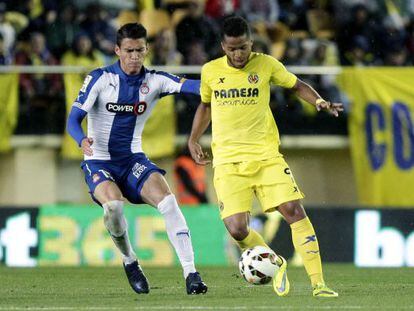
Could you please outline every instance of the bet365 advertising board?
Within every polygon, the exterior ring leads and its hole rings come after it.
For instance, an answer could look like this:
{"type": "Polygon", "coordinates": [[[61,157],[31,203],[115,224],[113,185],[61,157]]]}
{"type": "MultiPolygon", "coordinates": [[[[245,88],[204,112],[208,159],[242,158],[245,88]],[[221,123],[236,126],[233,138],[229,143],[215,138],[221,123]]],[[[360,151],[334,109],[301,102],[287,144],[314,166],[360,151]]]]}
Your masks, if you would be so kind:
{"type": "MultiPolygon", "coordinates": [[[[0,208],[0,264],[24,267],[39,266],[120,265],[121,259],[103,224],[101,207],[93,206],[42,206],[38,208],[0,208]]],[[[309,207],[307,211],[317,233],[323,262],[354,262],[357,266],[372,267],[387,267],[414,266],[414,209],[383,209],[313,208],[309,207]]],[[[197,265],[217,266],[234,264],[237,259],[237,249],[231,242],[219,217],[217,208],[214,204],[196,207],[184,207],[183,211],[191,232],[197,265]]],[[[165,232],[164,220],[154,208],[129,206],[125,210],[131,242],[142,264],[146,266],[172,266],[180,264],[165,232]]],[[[293,259],[295,255],[291,241],[290,227],[279,217],[264,217],[260,216],[252,221],[252,226],[261,231],[273,249],[288,258],[293,259]]]]}

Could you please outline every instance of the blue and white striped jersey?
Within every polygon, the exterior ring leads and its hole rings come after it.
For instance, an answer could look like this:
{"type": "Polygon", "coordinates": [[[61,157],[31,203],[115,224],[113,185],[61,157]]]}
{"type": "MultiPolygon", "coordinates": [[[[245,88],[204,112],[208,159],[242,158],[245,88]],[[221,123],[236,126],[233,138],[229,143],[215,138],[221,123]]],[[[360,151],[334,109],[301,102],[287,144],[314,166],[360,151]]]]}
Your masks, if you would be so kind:
{"type": "Polygon", "coordinates": [[[151,71],[143,67],[139,75],[128,75],[123,72],[118,62],[110,66],[94,70],[85,78],[84,83],[73,106],[87,112],[88,131],[87,136],[93,138],[94,142],[92,146],[93,156],[85,156],[85,160],[108,160],[121,159],[134,153],[143,152],[141,145],[141,137],[144,126],[159,98],[167,95],[181,92],[184,79],[164,72],[151,71]]]}

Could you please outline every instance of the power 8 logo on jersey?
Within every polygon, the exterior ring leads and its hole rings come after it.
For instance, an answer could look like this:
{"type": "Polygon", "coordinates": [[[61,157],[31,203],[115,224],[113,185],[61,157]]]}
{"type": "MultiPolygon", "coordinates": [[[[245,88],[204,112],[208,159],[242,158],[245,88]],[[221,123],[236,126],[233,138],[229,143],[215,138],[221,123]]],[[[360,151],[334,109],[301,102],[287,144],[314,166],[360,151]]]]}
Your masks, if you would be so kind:
{"type": "Polygon", "coordinates": [[[142,115],[147,109],[147,103],[142,101],[133,104],[125,103],[107,103],[106,106],[107,111],[115,113],[132,113],[136,115],[142,115]]]}

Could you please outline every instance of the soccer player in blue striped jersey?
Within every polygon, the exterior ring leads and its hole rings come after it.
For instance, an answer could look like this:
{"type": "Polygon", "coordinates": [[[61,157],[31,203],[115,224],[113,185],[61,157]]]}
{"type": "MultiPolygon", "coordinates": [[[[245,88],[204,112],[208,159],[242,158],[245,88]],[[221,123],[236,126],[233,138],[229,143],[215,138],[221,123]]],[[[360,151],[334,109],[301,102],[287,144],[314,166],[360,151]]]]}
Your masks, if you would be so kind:
{"type": "Polygon", "coordinates": [[[137,294],[148,293],[150,288],[131,245],[127,230],[128,226],[123,212],[124,198],[135,204],[146,203],[158,209],[165,219],[166,231],[182,266],[188,294],[205,293],[208,289],[195,268],[192,244],[188,227],[176,200],[163,176],[166,173],[147,158],[141,147],[141,135],[146,121],[160,97],[176,93],[186,93],[199,94],[199,80],[188,80],[163,72],[151,71],[144,67],[143,63],[148,51],[146,30],[141,24],[130,23],[122,26],[117,33],[117,42],[115,50],[119,60],[112,65],[94,70],[88,74],[68,117],[67,130],[76,141],[84,153],[84,160],[81,165],[93,200],[103,207],[104,223],[114,243],[122,254],[124,268],[131,286],[137,294]],[[87,135],[82,131],[81,122],[87,116],[88,123],[87,135]]]}

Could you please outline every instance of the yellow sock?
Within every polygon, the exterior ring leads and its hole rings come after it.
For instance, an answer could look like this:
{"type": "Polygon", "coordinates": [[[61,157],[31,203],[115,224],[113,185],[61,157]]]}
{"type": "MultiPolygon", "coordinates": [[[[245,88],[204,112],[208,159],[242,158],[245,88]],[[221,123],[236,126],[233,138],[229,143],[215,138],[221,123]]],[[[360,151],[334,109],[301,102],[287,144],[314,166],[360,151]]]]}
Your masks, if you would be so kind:
{"type": "Polygon", "coordinates": [[[324,283],[322,269],[321,259],[320,255],[318,242],[315,233],[314,229],[308,217],[305,218],[292,224],[291,223],[292,237],[293,243],[296,250],[301,256],[307,273],[311,280],[312,286],[314,286],[318,283],[324,283]]]}
{"type": "Polygon", "coordinates": [[[261,235],[254,230],[253,229],[249,229],[249,233],[246,238],[240,241],[236,240],[235,240],[241,249],[244,250],[248,248],[251,248],[255,246],[262,246],[269,247],[265,242],[261,235]]]}

